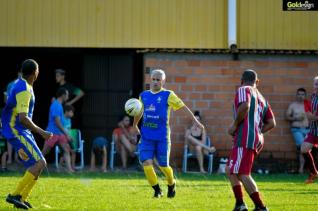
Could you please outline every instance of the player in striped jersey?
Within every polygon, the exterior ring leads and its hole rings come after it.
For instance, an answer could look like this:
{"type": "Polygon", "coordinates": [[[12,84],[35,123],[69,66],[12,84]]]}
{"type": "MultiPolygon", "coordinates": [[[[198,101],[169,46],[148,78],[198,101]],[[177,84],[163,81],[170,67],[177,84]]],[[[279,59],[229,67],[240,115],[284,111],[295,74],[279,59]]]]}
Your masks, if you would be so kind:
{"type": "Polygon", "coordinates": [[[317,180],[318,176],[318,172],[315,166],[314,160],[311,153],[311,149],[314,147],[318,147],[318,77],[317,75],[314,79],[314,85],[313,83],[314,91],[314,92],[311,97],[311,105],[310,110],[307,110],[306,113],[307,117],[310,122],[310,130],[307,136],[301,146],[301,150],[310,173],[309,177],[305,181],[306,184],[313,183],[316,178],[317,180]]]}
{"type": "Polygon", "coordinates": [[[235,98],[234,105],[234,121],[228,130],[228,132],[233,138],[233,146],[229,161],[226,170],[231,183],[235,198],[236,198],[236,203],[234,211],[248,210],[243,200],[242,183],[255,205],[255,210],[267,210],[261,198],[256,184],[250,174],[254,159],[254,156],[258,154],[262,148],[264,143],[263,134],[276,126],[274,115],[268,102],[267,101],[256,88],[259,82],[256,71],[251,70],[245,70],[242,75],[241,82],[242,86],[238,88],[235,98]]]}

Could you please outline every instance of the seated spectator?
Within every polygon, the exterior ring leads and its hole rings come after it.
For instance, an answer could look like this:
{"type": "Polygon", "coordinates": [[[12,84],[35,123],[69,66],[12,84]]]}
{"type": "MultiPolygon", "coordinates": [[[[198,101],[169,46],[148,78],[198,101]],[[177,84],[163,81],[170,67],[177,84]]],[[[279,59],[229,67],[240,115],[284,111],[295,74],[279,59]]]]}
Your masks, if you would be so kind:
{"type": "Polygon", "coordinates": [[[93,143],[91,153],[91,162],[90,171],[95,171],[96,169],[95,165],[96,161],[96,155],[102,154],[102,164],[101,171],[103,172],[107,172],[107,140],[103,137],[96,137],[93,141],[93,143]]]}
{"type": "Polygon", "coordinates": [[[2,129],[1,118],[0,121],[0,148],[1,164],[1,171],[3,172],[7,171],[7,159],[8,155],[7,148],[6,143],[7,145],[7,141],[2,135],[2,129]]]}
{"type": "MultiPolygon", "coordinates": [[[[191,151],[195,153],[193,154],[196,154],[201,174],[202,173],[207,173],[205,172],[203,163],[204,159],[203,155],[206,154],[215,152],[215,148],[206,145],[207,136],[206,135],[206,131],[201,129],[194,121],[191,126],[186,130],[185,137],[185,143],[188,144],[190,152],[191,151]]],[[[197,120],[201,121],[200,111],[195,111],[194,114],[197,120]]]]}
{"type": "Polygon", "coordinates": [[[119,153],[121,157],[122,164],[122,168],[125,169],[127,168],[127,164],[128,156],[133,157],[135,157],[136,146],[137,142],[137,137],[131,133],[131,122],[129,116],[125,115],[120,119],[120,120],[118,124],[118,128],[115,129],[113,133],[115,140],[116,148],[119,153]]]}
{"type": "Polygon", "coordinates": [[[45,141],[44,146],[42,150],[42,152],[44,156],[49,153],[52,148],[57,144],[63,149],[64,153],[64,158],[66,162],[67,168],[70,173],[74,172],[74,171],[71,165],[70,153],[71,149],[69,143],[71,139],[71,138],[68,134],[67,130],[64,128],[63,123],[64,115],[63,106],[61,105],[67,101],[68,97],[68,92],[65,88],[60,88],[57,92],[57,99],[51,104],[49,114],[49,119],[48,126],[46,130],[53,133],[53,136],[49,139],[45,141]]]}
{"type": "Polygon", "coordinates": [[[301,153],[300,152],[300,148],[305,138],[309,131],[309,122],[307,117],[306,116],[306,107],[308,107],[308,101],[305,100],[306,96],[306,90],[303,88],[299,88],[296,92],[296,97],[295,101],[290,104],[286,112],[286,119],[290,122],[291,132],[293,136],[296,146],[297,153],[299,157],[299,167],[298,171],[299,173],[303,173],[305,161],[301,153]]]}

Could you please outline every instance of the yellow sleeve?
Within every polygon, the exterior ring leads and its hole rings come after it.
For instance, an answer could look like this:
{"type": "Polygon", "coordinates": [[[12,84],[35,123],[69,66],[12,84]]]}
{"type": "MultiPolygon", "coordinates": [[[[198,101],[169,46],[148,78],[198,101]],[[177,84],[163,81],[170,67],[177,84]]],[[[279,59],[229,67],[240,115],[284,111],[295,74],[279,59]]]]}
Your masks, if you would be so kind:
{"type": "Polygon", "coordinates": [[[29,105],[31,98],[31,93],[27,91],[23,91],[19,93],[16,96],[17,106],[16,104],[17,113],[28,113],[29,111],[29,105]]]}
{"type": "Polygon", "coordinates": [[[174,111],[179,109],[183,107],[185,105],[183,101],[172,91],[170,91],[170,94],[168,98],[168,105],[172,107],[174,111]]]}

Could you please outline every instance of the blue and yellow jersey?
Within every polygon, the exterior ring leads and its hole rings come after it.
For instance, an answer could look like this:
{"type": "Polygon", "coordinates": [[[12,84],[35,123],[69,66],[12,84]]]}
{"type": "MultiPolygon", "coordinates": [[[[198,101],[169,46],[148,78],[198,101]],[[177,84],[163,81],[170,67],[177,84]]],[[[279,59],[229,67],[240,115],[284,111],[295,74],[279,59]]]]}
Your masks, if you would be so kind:
{"type": "Polygon", "coordinates": [[[6,105],[3,110],[2,114],[3,134],[7,139],[10,139],[16,137],[20,134],[25,133],[30,133],[30,131],[20,123],[19,118],[19,113],[26,113],[28,117],[32,119],[34,107],[35,99],[32,86],[28,84],[26,80],[22,79],[18,79],[18,80],[14,85],[12,89],[8,99],[6,105]]]}
{"type": "Polygon", "coordinates": [[[169,124],[170,114],[171,108],[177,110],[183,107],[184,105],[183,101],[172,91],[163,89],[156,93],[149,90],[145,91],[140,94],[140,99],[143,105],[144,111],[143,120],[141,128],[141,134],[143,138],[154,140],[170,140],[170,128],[169,124]]]}

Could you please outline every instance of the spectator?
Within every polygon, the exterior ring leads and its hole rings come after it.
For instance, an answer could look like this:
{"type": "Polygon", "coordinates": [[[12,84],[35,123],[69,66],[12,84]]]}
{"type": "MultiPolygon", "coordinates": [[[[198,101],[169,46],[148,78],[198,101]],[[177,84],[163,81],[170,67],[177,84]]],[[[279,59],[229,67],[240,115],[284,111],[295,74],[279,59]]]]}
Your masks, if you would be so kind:
{"type": "MultiPolygon", "coordinates": [[[[188,144],[190,151],[195,151],[197,158],[201,174],[202,173],[207,173],[204,169],[203,160],[204,162],[204,154],[213,153],[215,150],[215,148],[206,145],[207,136],[206,135],[206,130],[201,128],[193,121],[191,126],[186,130],[185,136],[185,140],[186,144],[188,144]]],[[[200,112],[195,110],[194,115],[197,120],[201,122],[201,119],[200,112]]]]}
{"type": "Polygon", "coordinates": [[[51,104],[50,108],[49,117],[49,121],[48,125],[47,130],[48,131],[53,133],[53,135],[50,139],[46,140],[42,151],[43,155],[45,155],[56,145],[54,144],[59,144],[63,150],[64,152],[64,158],[66,162],[67,168],[69,172],[74,172],[71,165],[70,156],[70,152],[71,150],[68,141],[70,141],[71,137],[69,136],[67,131],[64,127],[62,123],[64,116],[63,108],[62,104],[66,102],[68,98],[68,91],[64,88],[60,88],[57,92],[57,99],[51,104]]]}
{"type": "Polygon", "coordinates": [[[298,88],[296,94],[296,100],[290,104],[286,112],[286,118],[289,122],[290,120],[291,132],[292,133],[296,146],[297,150],[297,154],[299,157],[299,168],[298,172],[303,174],[304,165],[305,161],[304,158],[300,152],[300,148],[306,136],[309,131],[309,122],[307,116],[306,118],[305,110],[305,106],[306,90],[303,88],[298,88]]]}
{"type": "Polygon", "coordinates": [[[115,138],[116,147],[121,157],[122,164],[122,168],[125,169],[127,168],[127,164],[128,156],[133,157],[135,157],[136,146],[137,142],[137,137],[131,133],[131,122],[129,116],[125,115],[120,119],[118,126],[119,127],[114,130],[113,134],[115,138]]]}
{"type": "Polygon", "coordinates": [[[78,101],[78,100],[84,96],[84,93],[80,88],[76,87],[70,83],[69,83],[65,80],[65,76],[66,72],[64,69],[57,69],[55,70],[56,76],[56,81],[59,85],[59,88],[64,88],[67,90],[68,90],[70,97],[69,95],[69,100],[65,103],[68,105],[72,105],[78,101]]]}
{"type": "MultiPolygon", "coordinates": [[[[63,125],[69,135],[70,135],[70,131],[72,127],[72,123],[71,119],[73,118],[74,114],[74,112],[75,108],[71,105],[65,105],[64,108],[64,114],[63,125]]],[[[75,169],[76,155],[76,146],[75,141],[77,140],[71,140],[69,143],[69,144],[71,148],[71,152],[70,150],[71,156],[71,165],[73,169],[75,169]]],[[[60,166],[65,161],[63,156],[60,160],[60,166]]]]}
{"type": "Polygon", "coordinates": [[[96,161],[96,155],[102,153],[102,164],[101,171],[103,172],[107,172],[107,147],[106,147],[108,143],[106,139],[103,137],[98,137],[94,139],[91,152],[91,162],[90,171],[95,171],[96,169],[95,165],[96,161]]]}

